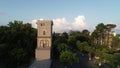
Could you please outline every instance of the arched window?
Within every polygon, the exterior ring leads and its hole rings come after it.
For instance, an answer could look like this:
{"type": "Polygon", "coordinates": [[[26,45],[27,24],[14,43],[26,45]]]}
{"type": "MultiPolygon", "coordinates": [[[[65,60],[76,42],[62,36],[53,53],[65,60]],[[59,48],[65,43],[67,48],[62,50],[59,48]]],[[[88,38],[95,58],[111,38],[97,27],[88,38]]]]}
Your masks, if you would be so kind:
{"type": "Polygon", "coordinates": [[[38,47],[43,47],[43,45],[44,41],[42,40],[40,40],[40,46],[38,47]]]}
{"type": "Polygon", "coordinates": [[[47,32],[43,31],[43,35],[47,34],[45,33],[47,32]]]}

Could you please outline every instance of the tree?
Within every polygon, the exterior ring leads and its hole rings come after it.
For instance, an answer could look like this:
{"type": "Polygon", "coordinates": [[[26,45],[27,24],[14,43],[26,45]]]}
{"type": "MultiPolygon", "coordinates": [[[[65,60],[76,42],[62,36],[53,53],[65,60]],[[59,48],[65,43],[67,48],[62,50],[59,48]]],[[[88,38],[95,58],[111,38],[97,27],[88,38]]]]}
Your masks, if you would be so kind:
{"type": "Polygon", "coordinates": [[[63,51],[61,54],[59,60],[60,58],[60,62],[62,62],[68,65],[69,64],[71,64],[75,62],[79,62],[79,59],[76,54],[69,51],[63,51]]]}
{"type": "Polygon", "coordinates": [[[62,53],[64,51],[69,50],[68,44],[67,46],[65,43],[61,43],[61,44],[57,46],[57,49],[59,53],[62,53]]]}
{"type": "Polygon", "coordinates": [[[0,58],[3,59],[4,62],[6,62],[7,66],[13,68],[14,65],[14,68],[18,66],[19,65],[25,64],[29,64],[29,62],[34,56],[36,44],[37,30],[33,28],[32,28],[31,24],[27,23],[23,24],[23,22],[21,21],[13,21],[15,22],[11,22],[6,26],[0,26],[0,35],[3,37],[0,37],[0,45],[4,45],[0,47],[1,49],[0,48],[1,52],[0,50],[1,53],[0,58]],[[4,54],[2,53],[3,51],[4,53],[4,54]]]}
{"type": "Polygon", "coordinates": [[[73,35],[71,36],[82,33],[79,31],[74,31],[70,30],[69,33],[70,36],[73,35]]]}
{"type": "Polygon", "coordinates": [[[110,31],[117,26],[114,24],[107,24],[106,27],[107,30],[110,31]]]}
{"type": "Polygon", "coordinates": [[[68,34],[65,32],[61,34],[59,33],[53,33],[53,37],[52,41],[53,39],[52,44],[53,42],[52,47],[52,51],[53,57],[54,59],[58,59],[61,52],[62,51],[66,50],[67,48],[68,50],[68,34]]]}
{"type": "Polygon", "coordinates": [[[113,38],[113,35],[111,33],[112,31],[111,30],[117,26],[114,24],[107,24],[106,27],[107,39],[107,43],[109,46],[110,47],[111,47],[111,43],[110,38],[113,38]]]}
{"type": "Polygon", "coordinates": [[[93,52],[93,47],[88,44],[87,42],[82,42],[78,41],[76,42],[77,48],[78,50],[79,48],[79,51],[83,53],[87,53],[89,56],[89,60],[91,60],[91,56],[93,52]]]}
{"type": "Polygon", "coordinates": [[[64,32],[61,34],[62,38],[65,38],[67,41],[68,37],[68,33],[64,32]]]}
{"type": "Polygon", "coordinates": [[[120,54],[114,54],[102,53],[101,57],[99,58],[103,61],[101,62],[107,63],[111,65],[111,68],[118,68],[118,67],[120,64],[120,57],[119,59],[120,55],[120,54]]]}
{"type": "Polygon", "coordinates": [[[118,68],[116,67],[120,66],[120,54],[116,54],[112,57],[114,58],[110,60],[110,63],[113,68],[118,68]]]}
{"type": "Polygon", "coordinates": [[[97,44],[102,44],[100,45],[105,44],[109,45],[110,48],[111,43],[110,39],[112,39],[112,35],[111,32],[112,34],[111,30],[117,26],[114,24],[109,24],[105,25],[102,23],[101,23],[97,25],[96,28],[92,34],[92,36],[94,39],[94,43],[97,44]],[[107,40],[107,41],[106,42],[106,40],[107,40]]]}
{"type": "Polygon", "coordinates": [[[69,36],[68,42],[68,46],[69,44],[72,48],[76,48],[75,44],[76,42],[76,37],[74,36],[69,36]]]}
{"type": "Polygon", "coordinates": [[[21,63],[25,63],[29,60],[24,58],[28,58],[27,55],[28,57],[28,53],[22,48],[17,49],[19,48],[13,48],[15,49],[11,50],[11,57],[13,57],[13,58],[16,62],[17,65],[20,65],[21,63]]]}
{"type": "Polygon", "coordinates": [[[76,44],[78,49],[82,52],[86,52],[87,53],[91,52],[91,47],[87,42],[83,42],[77,41],[76,44]]]}
{"type": "Polygon", "coordinates": [[[81,53],[83,50],[84,46],[82,46],[80,41],[77,41],[76,44],[77,48],[81,53]]]}
{"type": "Polygon", "coordinates": [[[7,37],[9,33],[9,27],[7,26],[0,26],[0,44],[6,44],[4,43],[8,41],[7,38],[7,37]]]}
{"type": "Polygon", "coordinates": [[[90,46],[91,42],[91,41],[89,37],[83,34],[78,32],[79,33],[75,33],[71,35],[70,34],[68,41],[69,45],[71,45],[71,47],[76,48],[77,48],[75,45],[77,41],[83,42],[87,42],[90,46]]]}
{"type": "Polygon", "coordinates": [[[97,25],[96,28],[92,34],[92,36],[95,38],[93,39],[97,41],[94,43],[99,44],[101,44],[102,46],[104,37],[105,25],[102,23],[101,23],[97,25]]]}
{"type": "Polygon", "coordinates": [[[115,50],[120,50],[120,36],[119,35],[115,35],[117,36],[113,37],[112,46],[111,47],[115,50]]]}
{"type": "Polygon", "coordinates": [[[86,29],[84,29],[83,31],[82,29],[82,34],[86,36],[89,36],[90,32],[86,29]]]}

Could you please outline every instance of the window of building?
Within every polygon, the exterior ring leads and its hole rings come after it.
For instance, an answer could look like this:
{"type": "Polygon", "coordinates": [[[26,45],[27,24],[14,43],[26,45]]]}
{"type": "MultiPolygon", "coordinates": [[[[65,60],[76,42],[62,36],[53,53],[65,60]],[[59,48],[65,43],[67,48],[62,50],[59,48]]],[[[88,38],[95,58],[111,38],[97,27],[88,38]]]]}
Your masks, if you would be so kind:
{"type": "Polygon", "coordinates": [[[41,26],[45,26],[45,23],[41,23],[41,26]]]}
{"type": "Polygon", "coordinates": [[[42,27],[42,24],[41,25],[42,27]]]}
{"type": "Polygon", "coordinates": [[[47,34],[45,33],[47,32],[43,31],[43,35],[47,34]]]}

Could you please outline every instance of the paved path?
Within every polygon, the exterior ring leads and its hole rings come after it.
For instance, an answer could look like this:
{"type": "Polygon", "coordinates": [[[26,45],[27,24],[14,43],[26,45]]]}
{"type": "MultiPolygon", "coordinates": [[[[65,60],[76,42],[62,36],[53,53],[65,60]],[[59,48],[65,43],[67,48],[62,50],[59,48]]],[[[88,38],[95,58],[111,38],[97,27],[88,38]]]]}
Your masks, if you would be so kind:
{"type": "Polygon", "coordinates": [[[29,68],[50,68],[51,62],[50,60],[43,60],[41,61],[34,61],[32,65],[31,64],[29,68]]]}

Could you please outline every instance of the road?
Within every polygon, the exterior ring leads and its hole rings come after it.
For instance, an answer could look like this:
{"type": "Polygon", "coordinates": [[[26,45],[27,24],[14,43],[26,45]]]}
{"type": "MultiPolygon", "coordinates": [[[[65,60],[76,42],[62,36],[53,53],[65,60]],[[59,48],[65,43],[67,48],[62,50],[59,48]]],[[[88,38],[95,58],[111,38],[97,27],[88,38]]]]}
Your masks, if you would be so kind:
{"type": "Polygon", "coordinates": [[[29,68],[50,68],[51,61],[49,60],[43,60],[41,61],[34,61],[32,65],[31,64],[29,68]]]}
{"type": "Polygon", "coordinates": [[[72,63],[74,64],[70,67],[73,68],[92,68],[89,64],[88,62],[89,58],[87,54],[83,54],[79,51],[78,50],[74,50],[77,54],[80,60],[79,63],[72,63]]]}

